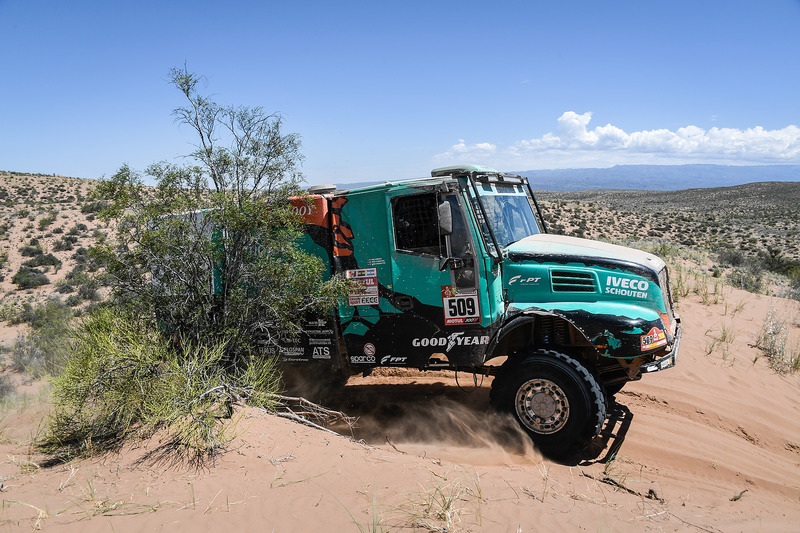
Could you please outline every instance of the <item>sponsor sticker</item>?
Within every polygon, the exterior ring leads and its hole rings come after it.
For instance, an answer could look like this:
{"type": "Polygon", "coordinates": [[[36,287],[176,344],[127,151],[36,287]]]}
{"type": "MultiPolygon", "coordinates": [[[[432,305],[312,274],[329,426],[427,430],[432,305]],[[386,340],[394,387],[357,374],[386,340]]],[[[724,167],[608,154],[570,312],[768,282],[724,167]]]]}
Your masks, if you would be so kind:
{"type": "Polygon", "coordinates": [[[622,278],[614,276],[609,276],[606,281],[605,294],[637,298],[643,299],[647,299],[649,295],[648,291],[649,287],[649,282],[645,280],[622,278]]]}
{"type": "Polygon", "coordinates": [[[449,352],[453,347],[460,346],[485,345],[489,345],[489,336],[483,335],[466,335],[465,332],[456,332],[444,337],[430,337],[414,338],[412,341],[412,347],[439,347],[444,348],[444,353],[449,352]]]}
{"type": "Polygon", "coordinates": [[[376,267],[363,269],[346,270],[346,279],[355,281],[348,295],[348,306],[370,306],[379,304],[379,287],[376,267]]]}
{"type": "Polygon", "coordinates": [[[538,285],[541,281],[543,277],[538,277],[528,276],[524,277],[521,275],[514,275],[509,281],[509,285],[517,283],[524,285],[538,285]]]}
{"type": "Polygon", "coordinates": [[[461,292],[456,288],[451,285],[441,286],[444,318],[446,326],[469,324],[475,324],[480,322],[480,317],[479,302],[477,290],[461,292]]]}
{"type": "Polygon", "coordinates": [[[368,343],[364,345],[363,350],[364,354],[368,356],[374,356],[376,352],[376,349],[374,345],[370,343],[368,343]]]}
{"type": "Polygon", "coordinates": [[[313,359],[331,359],[330,347],[322,346],[316,346],[312,347],[313,351],[312,356],[313,359]]]}
{"type": "Polygon", "coordinates": [[[407,362],[407,357],[405,357],[386,355],[381,360],[381,365],[403,365],[407,362]]]}
{"type": "Polygon", "coordinates": [[[667,340],[665,332],[657,327],[653,327],[647,334],[640,337],[641,341],[641,350],[646,351],[663,346],[667,344],[667,340]]]}

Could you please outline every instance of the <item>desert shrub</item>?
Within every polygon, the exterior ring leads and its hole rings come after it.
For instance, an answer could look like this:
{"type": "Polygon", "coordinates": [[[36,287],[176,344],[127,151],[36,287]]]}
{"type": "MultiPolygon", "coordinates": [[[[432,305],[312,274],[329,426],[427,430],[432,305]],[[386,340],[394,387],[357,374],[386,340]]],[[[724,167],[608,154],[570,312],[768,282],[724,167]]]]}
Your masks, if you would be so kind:
{"type": "Polygon", "coordinates": [[[11,377],[7,374],[0,374],[0,402],[7,399],[15,393],[16,388],[11,377]]]}
{"type": "Polygon", "coordinates": [[[87,278],[84,282],[79,285],[77,292],[77,296],[84,300],[96,301],[100,301],[100,296],[97,289],[99,288],[100,284],[96,279],[92,278],[87,278]]]}
{"type": "Polygon", "coordinates": [[[53,249],[55,251],[68,251],[73,249],[75,244],[78,240],[77,236],[68,234],[63,236],[55,242],[53,249]]]}
{"type": "Polygon", "coordinates": [[[56,291],[61,294],[69,294],[77,292],[77,296],[83,300],[99,301],[100,297],[97,291],[107,280],[105,276],[90,275],[86,273],[86,265],[85,261],[78,261],[75,267],[57,284],[56,291]]]}
{"type": "Polygon", "coordinates": [[[20,254],[24,257],[34,257],[43,254],[43,250],[40,246],[32,245],[25,245],[19,248],[20,254]]]}
{"type": "Polygon", "coordinates": [[[54,266],[56,271],[58,271],[62,265],[62,262],[52,254],[48,253],[49,254],[41,254],[34,257],[33,258],[22,263],[22,265],[27,267],[50,266],[54,266]]]}
{"type": "Polygon", "coordinates": [[[54,324],[60,327],[70,320],[71,312],[59,300],[53,298],[40,305],[33,305],[27,302],[23,303],[21,307],[16,311],[14,324],[25,323],[35,330],[45,330],[54,324]]]}
{"type": "Polygon", "coordinates": [[[86,264],[89,260],[89,251],[84,247],[80,247],[73,253],[72,257],[76,262],[76,263],[81,265],[86,264]]]}
{"type": "Polygon", "coordinates": [[[272,397],[279,387],[273,361],[263,357],[248,357],[243,365],[234,372],[227,372],[221,364],[224,354],[224,338],[216,346],[196,346],[186,343],[174,348],[163,341],[161,333],[153,324],[106,307],[98,309],[86,317],[76,331],[76,340],[64,372],[53,381],[53,399],[54,409],[40,444],[43,451],[67,457],[92,453],[114,448],[129,438],[146,438],[161,428],[166,432],[168,444],[195,457],[213,454],[231,437],[224,423],[233,413],[234,404],[242,400],[264,408],[272,408],[272,397]]]}
{"type": "Polygon", "coordinates": [[[719,262],[723,265],[734,267],[738,267],[744,265],[747,261],[747,257],[740,250],[728,249],[724,249],[717,254],[719,262]]]}
{"type": "Polygon", "coordinates": [[[20,307],[18,303],[7,303],[0,306],[0,321],[7,321],[11,325],[15,325],[20,323],[23,321],[19,318],[20,312],[20,307]]]}
{"type": "Polygon", "coordinates": [[[728,275],[726,279],[729,284],[737,288],[754,293],[759,293],[763,291],[763,274],[756,269],[750,268],[736,268],[730,273],[728,275]]]}
{"type": "Polygon", "coordinates": [[[783,373],[800,371],[800,350],[796,347],[789,346],[789,332],[784,319],[781,318],[773,305],[770,309],[756,341],[756,346],[762,351],[769,361],[771,367],[775,370],[783,373]]]}
{"type": "Polygon", "coordinates": [[[62,280],[56,283],[55,291],[60,294],[68,294],[75,293],[77,289],[75,285],[71,283],[66,280],[62,280]]]}
{"type": "Polygon", "coordinates": [[[103,199],[95,199],[87,202],[82,205],[80,211],[84,214],[98,213],[108,208],[110,204],[107,200],[103,199]]]}
{"type": "Polygon", "coordinates": [[[800,274],[795,277],[793,276],[791,279],[790,293],[789,296],[794,299],[800,300],[800,274]]]}
{"type": "Polygon", "coordinates": [[[49,214],[41,218],[38,223],[39,230],[43,230],[53,223],[57,217],[57,212],[51,211],[49,214]]]}
{"type": "Polygon", "coordinates": [[[19,290],[39,287],[50,283],[49,279],[43,272],[36,268],[21,266],[19,270],[12,278],[12,283],[16,284],[19,290]]]}
{"type": "Polygon", "coordinates": [[[31,331],[28,335],[19,334],[11,350],[12,368],[17,371],[26,373],[35,379],[48,375],[57,374],[63,365],[66,358],[66,349],[71,339],[70,322],[73,315],[71,310],[58,300],[50,300],[36,307],[26,302],[15,318],[30,325],[31,331]]]}

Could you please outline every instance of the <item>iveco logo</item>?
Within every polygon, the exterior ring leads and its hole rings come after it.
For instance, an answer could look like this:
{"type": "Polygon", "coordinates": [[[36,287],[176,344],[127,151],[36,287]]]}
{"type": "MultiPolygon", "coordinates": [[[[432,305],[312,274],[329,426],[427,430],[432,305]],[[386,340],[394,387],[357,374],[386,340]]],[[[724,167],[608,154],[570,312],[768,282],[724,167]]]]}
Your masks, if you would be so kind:
{"type": "Polygon", "coordinates": [[[649,296],[648,290],[650,285],[648,281],[637,279],[621,278],[613,276],[609,276],[606,281],[605,294],[643,299],[647,299],[649,296]]]}
{"type": "Polygon", "coordinates": [[[542,277],[524,277],[521,275],[517,275],[512,277],[509,281],[509,286],[515,283],[526,284],[537,284],[541,281],[542,277]]]}
{"type": "Polygon", "coordinates": [[[606,283],[607,286],[643,291],[647,291],[649,287],[649,282],[642,280],[615,277],[613,276],[608,276],[606,283]]]}

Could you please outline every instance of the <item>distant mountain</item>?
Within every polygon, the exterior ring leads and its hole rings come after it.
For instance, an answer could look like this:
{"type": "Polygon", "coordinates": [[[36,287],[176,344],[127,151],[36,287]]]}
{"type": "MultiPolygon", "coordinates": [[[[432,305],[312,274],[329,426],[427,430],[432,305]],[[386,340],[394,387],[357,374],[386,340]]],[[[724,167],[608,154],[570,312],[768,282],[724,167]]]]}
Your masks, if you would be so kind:
{"type": "MultiPolygon", "coordinates": [[[[533,188],[537,190],[566,191],[611,189],[624,190],[680,190],[694,188],[726,187],[764,181],[800,181],[800,165],[727,166],[723,165],[694,164],[692,165],[619,165],[609,168],[594,168],[510,171],[528,177],[533,188]]],[[[383,183],[385,181],[372,181],[368,182],[335,184],[339,190],[358,188],[383,183]]]]}
{"type": "Polygon", "coordinates": [[[800,181],[800,165],[727,166],[717,165],[694,164],[692,165],[619,165],[609,168],[536,170],[521,171],[513,172],[528,177],[533,189],[560,191],[611,189],[632,190],[680,190],[694,188],[726,187],[764,181],[800,181]]]}

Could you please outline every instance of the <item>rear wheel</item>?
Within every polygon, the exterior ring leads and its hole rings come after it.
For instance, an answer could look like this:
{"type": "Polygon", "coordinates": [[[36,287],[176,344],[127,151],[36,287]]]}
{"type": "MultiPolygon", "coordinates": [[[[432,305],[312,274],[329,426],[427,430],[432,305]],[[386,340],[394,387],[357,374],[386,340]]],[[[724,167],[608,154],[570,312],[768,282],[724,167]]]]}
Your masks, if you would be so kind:
{"type": "Polygon", "coordinates": [[[602,388],[589,370],[575,358],[559,352],[546,350],[538,350],[523,354],[508,362],[497,376],[492,386],[491,397],[492,405],[499,410],[513,414],[541,451],[549,456],[564,456],[585,448],[600,431],[606,415],[605,398],[602,388]]]}

